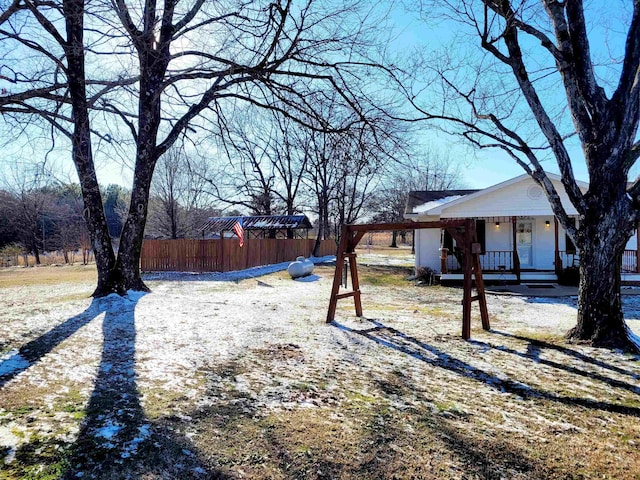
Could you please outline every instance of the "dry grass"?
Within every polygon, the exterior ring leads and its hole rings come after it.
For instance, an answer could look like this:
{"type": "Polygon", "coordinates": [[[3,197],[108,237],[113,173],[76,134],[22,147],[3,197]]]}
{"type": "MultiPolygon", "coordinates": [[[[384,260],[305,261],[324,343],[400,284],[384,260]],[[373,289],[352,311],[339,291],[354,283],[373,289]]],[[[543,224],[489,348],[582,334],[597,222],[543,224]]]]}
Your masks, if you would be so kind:
{"type": "Polygon", "coordinates": [[[400,245],[396,248],[392,248],[385,244],[381,245],[371,245],[369,246],[361,242],[356,249],[357,254],[372,254],[390,256],[402,256],[411,254],[412,248],[410,245],[400,245]]]}
{"type": "MultiPolygon", "coordinates": [[[[514,326],[506,313],[494,314],[493,333],[482,332],[475,317],[471,343],[459,339],[460,290],[442,287],[416,287],[406,280],[406,269],[378,266],[361,268],[364,309],[370,319],[354,320],[350,300],[339,302],[340,322],[352,331],[343,335],[336,326],[317,325],[325,312],[305,311],[305,299],[291,299],[291,305],[270,305],[267,301],[269,289],[253,280],[212,284],[192,282],[174,295],[212,295],[205,308],[209,310],[241,298],[248,306],[258,298],[265,308],[281,308],[280,335],[265,344],[239,350],[222,362],[212,350],[210,363],[189,368],[190,392],[164,387],[162,382],[137,383],[128,365],[119,366],[117,351],[110,360],[112,376],[97,396],[91,383],[65,379],[60,372],[41,366],[41,383],[18,380],[0,387],[0,428],[11,426],[13,434],[27,437],[10,464],[0,465],[0,479],[64,479],[80,459],[102,460],[102,467],[93,470],[96,478],[371,479],[603,479],[640,479],[640,364],[634,359],[617,353],[564,344],[560,332],[528,329],[525,320],[514,326]],[[108,448],[87,440],[83,425],[116,408],[129,412],[132,432],[144,421],[154,431],[131,458],[123,458],[117,448],[108,448]],[[317,352],[314,340],[329,335],[340,339],[332,352],[317,352]],[[296,316],[312,318],[313,325],[288,321],[296,316]]],[[[96,272],[83,267],[0,270],[0,287],[24,287],[27,293],[59,283],[82,284],[81,290],[90,290],[96,272]]],[[[100,346],[87,346],[88,329],[102,327],[90,323],[58,350],[70,348],[86,356],[78,363],[98,365],[100,346]]],[[[261,283],[281,289],[290,280],[281,272],[260,278],[261,283]]],[[[515,308],[496,296],[489,305],[492,313],[515,308]]],[[[334,269],[320,266],[314,273],[330,284],[334,269]]],[[[23,343],[38,336],[39,332],[27,331],[20,333],[23,343]]],[[[153,352],[138,352],[137,362],[144,363],[153,352]]],[[[72,293],[60,303],[71,304],[80,300],[72,293]]],[[[30,316],[14,304],[6,310],[30,316]]],[[[158,281],[151,285],[159,290],[165,283],[158,281]]],[[[46,303],[32,308],[50,309],[46,303]]]]}
{"type": "Polygon", "coordinates": [[[95,264],[88,265],[43,266],[26,268],[20,267],[0,268],[0,288],[39,286],[51,286],[64,283],[75,283],[90,284],[96,281],[97,275],[95,264]]]}

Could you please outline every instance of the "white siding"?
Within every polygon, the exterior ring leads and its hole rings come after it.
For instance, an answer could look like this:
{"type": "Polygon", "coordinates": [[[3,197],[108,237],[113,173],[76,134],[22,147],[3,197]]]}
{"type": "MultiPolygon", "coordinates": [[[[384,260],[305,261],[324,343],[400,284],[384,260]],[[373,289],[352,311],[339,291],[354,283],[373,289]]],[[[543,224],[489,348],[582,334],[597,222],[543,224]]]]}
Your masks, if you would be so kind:
{"type": "Polygon", "coordinates": [[[486,244],[485,249],[489,251],[509,251],[513,249],[512,244],[512,233],[511,222],[501,222],[497,228],[494,221],[486,221],[485,234],[486,244]]]}
{"type": "Polygon", "coordinates": [[[415,257],[416,267],[423,266],[429,267],[438,272],[440,271],[440,262],[439,251],[441,239],[440,229],[422,229],[420,230],[416,230],[416,252],[415,257]]]}
{"type": "MultiPolygon", "coordinates": [[[[490,192],[479,192],[464,200],[454,205],[442,209],[441,217],[457,218],[504,216],[553,216],[552,210],[546,197],[532,179],[527,177],[515,183],[490,192]],[[536,193],[540,195],[536,197],[536,193]]],[[[553,181],[556,188],[569,215],[576,215],[576,210],[570,203],[562,185],[559,181],[553,181]]]]}

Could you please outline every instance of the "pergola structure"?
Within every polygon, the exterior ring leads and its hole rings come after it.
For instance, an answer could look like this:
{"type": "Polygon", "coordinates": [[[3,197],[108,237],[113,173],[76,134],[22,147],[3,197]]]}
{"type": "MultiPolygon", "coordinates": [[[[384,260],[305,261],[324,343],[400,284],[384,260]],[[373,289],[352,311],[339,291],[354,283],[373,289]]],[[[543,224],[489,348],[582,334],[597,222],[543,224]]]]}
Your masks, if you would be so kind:
{"type": "Polygon", "coordinates": [[[448,231],[462,250],[464,279],[463,284],[463,301],[462,338],[470,339],[471,325],[471,305],[473,301],[478,301],[481,315],[483,329],[490,330],[490,325],[486,302],[485,291],[479,257],[481,247],[477,240],[475,220],[469,219],[451,219],[442,221],[422,222],[408,222],[346,225],[342,226],[342,232],[336,259],[336,266],[326,322],[330,324],[334,319],[338,300],[353,296],[356,316],[363,317],[360,287],[359,283],[355,249],[365,233],[373,231],[413,230],[431,228],[442,228],[448,231]],[[347,258],[348,260],[352,283],[352,290],[340,294],[344,265],[347,258]],[[477,295],[473,296],[472,292],[474,276],[476,284],[477,295]]]}
{"type": "Polygon", "coordinates": [[[214,234],[223,237],[226,232],[233,232],[233,228],[236,223],[241,223],[246,236],[250,235],[254,238],[286,238],[291,234],[292,238],[308,238],[308,231],[313,228],[311,223],[306,215],[260,215],[258,216],[241,216],[219,217],[210,217],[204,222],[200,228],[203,238],[208,234],[214,234]]]}

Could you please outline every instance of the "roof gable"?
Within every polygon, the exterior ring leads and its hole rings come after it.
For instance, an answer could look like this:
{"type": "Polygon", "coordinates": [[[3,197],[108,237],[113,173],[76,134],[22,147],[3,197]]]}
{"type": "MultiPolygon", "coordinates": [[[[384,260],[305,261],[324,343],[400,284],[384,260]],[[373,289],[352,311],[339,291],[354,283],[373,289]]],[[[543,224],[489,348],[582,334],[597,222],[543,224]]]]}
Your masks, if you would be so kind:
{"type": "MultiPolygon", "coordinates": [[[[481,190],[474,191],[466,195],[453,198],[449,201],[431,205],[423,204],[426,208],[414,207],[410,213],[421,215],[436,215],[453,218],[466,217],[523,215],[553,215],[551,207],[543,191],[527,173],[481,190]]],[[[568,214],[572,215],[577,213],[566,194],[559,175],[548,173],[548,177],[553,183],[561,198],[563,204],[568,214]]],[[[589,187],[585,182],[577,182],[579,187],[584,191],[589,187]]]]}

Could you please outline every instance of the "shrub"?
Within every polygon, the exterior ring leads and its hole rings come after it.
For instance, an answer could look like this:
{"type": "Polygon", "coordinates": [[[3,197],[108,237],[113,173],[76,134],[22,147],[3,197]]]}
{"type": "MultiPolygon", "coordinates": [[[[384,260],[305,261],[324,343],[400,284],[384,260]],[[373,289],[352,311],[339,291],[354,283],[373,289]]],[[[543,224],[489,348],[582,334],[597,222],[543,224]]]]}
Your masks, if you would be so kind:
{"type": "Polygon", "coordinates": [[[17,266],[19,262],[18,257],[22,254],[24,249],[18,244],[13,243],[5,246],[0,249],[0,266],[5,267],[13,266],[17,266]]]}
{"type": "Polygon", "coordinates": [[[417,282],[428,285],[432,285],[435,281],[435,276],[436,272],[429,267],[417,267],[415,278],[417,282]]]}

